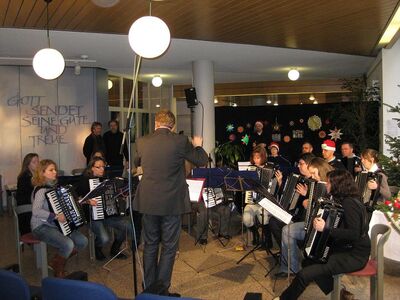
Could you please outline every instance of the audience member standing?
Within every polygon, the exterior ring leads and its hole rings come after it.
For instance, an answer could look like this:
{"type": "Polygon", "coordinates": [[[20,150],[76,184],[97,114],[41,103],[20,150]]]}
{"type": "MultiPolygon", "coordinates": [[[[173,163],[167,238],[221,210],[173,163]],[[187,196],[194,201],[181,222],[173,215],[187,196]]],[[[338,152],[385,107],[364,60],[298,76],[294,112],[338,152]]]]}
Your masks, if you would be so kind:
{"type": "Polygon", "coordinates": [[[123,137],[123,133],[119,129],[119,124],[117,120],[110,120],[108,123],[110,130],[104,133],[103,138],[104,144],[105,146],[106,160],[109,166],[116,167],[123,167],[123,158],[125,157],[126,160],[128,160],[128,149],[125,143],[123,150],[123,154],[124,155],[120,154],[120,149],[122,142],[123,137]]]}
{"type": "Polygon", "coordinates": [[[91,126],[91,133],[90,135],[86,137],[83,148],[83,153],[86,158],[88,164],[94,152],[99,151],[105,153],[105,147],[103,139],[101,135],[102,129],[102,124],[99,122],[93,122],[91,126]]]}

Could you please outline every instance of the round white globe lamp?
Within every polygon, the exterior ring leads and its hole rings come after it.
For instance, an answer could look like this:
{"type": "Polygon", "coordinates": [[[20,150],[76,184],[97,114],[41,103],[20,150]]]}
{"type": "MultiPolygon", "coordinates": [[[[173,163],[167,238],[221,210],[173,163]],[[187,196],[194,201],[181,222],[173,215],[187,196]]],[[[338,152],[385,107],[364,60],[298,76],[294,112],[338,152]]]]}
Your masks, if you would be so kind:
{"type": "Polygon", "coordinates": [[[155,87],[159,87],[161,86],[163,82],[161,76],[157,75],[153,77],[152,80],[152,85],[155,87]]]}
{"type": "Polygon", "coordinates": [[[35,55],[33,59],[33,66],[34,70],[38,76],[44,79],[48,80],[52,80],[57,78],[63,73],[65,66],[65,62],[63,57],[61,53],[55,49],[49,48],[45,48],[38,51],[35,55]]]}
{"type": "Polygon", "coordinates": [[[294,69],[291,69],[288,73],[288,78],[293,81],[295,81],[299,78],[300,74],[298,70],[294,69]]]}
{"type": "Polygon", "coordinates": [[[128,37],[130,45],[134,52],[140,56],[146,58],[155,58],[163,54],[167,49],[170,43],[170,32],[168,27],[164,21],[159,18],[152,16],[145,16],[136,20],[132,25],[129,31],[128,37]]]}
{"type": "Polygon", "coordinates": [[[108,80],[108,90],[112,89],[113,85],[113,83],[109,78],[108,80]]]}

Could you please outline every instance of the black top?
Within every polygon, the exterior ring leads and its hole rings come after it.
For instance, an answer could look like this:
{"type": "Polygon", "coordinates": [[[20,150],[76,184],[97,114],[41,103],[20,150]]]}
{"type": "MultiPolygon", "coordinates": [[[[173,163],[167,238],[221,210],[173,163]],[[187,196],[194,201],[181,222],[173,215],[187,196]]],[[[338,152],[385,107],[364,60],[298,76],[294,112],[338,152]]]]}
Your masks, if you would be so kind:
{"type": "Polygon", "coordinates": [[[262,143],[266,145],[268,144],[267,138],[266,137],[264,131],[260,134],[259,134],[256,132],[254,132],[250,135],[249,144],[252,148],[254,143],[257,145],[262,143]]]}
{"type": "Polygon", "coordinates": [[[106,151],[106,160],[108,165],[113,166],[123,166],[123,158],[125,155],[125,159],[128,160],[128,151],[126,143],[124,144],[123,155],[120,154],[120,149],[122,142],[123,137],[123,133],[119,131],[115,133],[110,132],[112,131],[108,131],[103,135],[103,139],[106,151]]]}
{"type": "Polygon", "coordinates": [[[346,198],[339,201],[344,209],[344,217],[338,228],[331,230],[331,236],[333,239],[333,246],[337,251],[349,249],[350,248],[362,256],[369,256],[371,248],[370,239],[368,233],[368,220],[366,211],[364,206],[359,199],[350,198],[346,198]]]}
{"type": "Polygon", "coordinates": [[[335,159],[329,162],[328,162],[333,168],[337,169],[341,169],[345,170],[346,169],[344,165],[343,164],[340,159],[336,158],[335,159]]]}
{"type": "Polygon", "coordinates": [[[33,190],[32,181],[31,183],[32,176],[31,171],[27,170],[21,174],[18,178],[17,184],[17,188],[16,197],[17,205],[31,204],[31,195],[33,190]]]}
{"type": "Polygon", "coordinates": [[[87,164],[89,164],[90,159],[93,153],[100,151],[104,153],[106,153],[106,151],[103,139],[99,134],[99,136],[92,134],[90,134],[85,140],[83,148],[83,153],[87,160],[87,164]]]}

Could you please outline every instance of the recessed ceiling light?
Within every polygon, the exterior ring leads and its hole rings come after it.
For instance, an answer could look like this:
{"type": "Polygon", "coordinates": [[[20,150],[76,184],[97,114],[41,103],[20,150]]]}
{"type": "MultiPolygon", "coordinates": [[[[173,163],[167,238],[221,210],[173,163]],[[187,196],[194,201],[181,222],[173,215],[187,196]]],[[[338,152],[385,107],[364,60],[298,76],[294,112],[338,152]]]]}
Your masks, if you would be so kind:
{"type": "Polygon", "coordinates": [[[272,102],[269,98],[266,102],[267,104],[271,104],[272,102]]]}
{"type": "Polygon", "coordinates": [[[160,104],[156,104],[156,107],[159,108],[160,108],[160,104]]]}
{"type": "Polygon", "coordinates": [[[294,69],[291,69],[288,73],[288,78],[293,81],[295,81],[299,78],[300,74],[298,70],[294,69]]]}
{"type": "Polygon", "coordinates": [[[217,104],[219,102],[217,98],[214,98],[214,103],[217,104]]]}
{"type": "Polygon", "coordinates": [[[312,93],[309,97],[310,102],[311,101],[314,101],[315,99],[315,97],[312,93]]]}
{"type": "Polygon", "coordinates": [[[313,104],[318,104],[318,102],[319,101],[315,100],[314,99],[313,104]]]}
{"type": "Polygon", "coordinates": [[[233,107],[237,107],[238,106],[237,103],[233,103],[232,105],[233,107]]]}

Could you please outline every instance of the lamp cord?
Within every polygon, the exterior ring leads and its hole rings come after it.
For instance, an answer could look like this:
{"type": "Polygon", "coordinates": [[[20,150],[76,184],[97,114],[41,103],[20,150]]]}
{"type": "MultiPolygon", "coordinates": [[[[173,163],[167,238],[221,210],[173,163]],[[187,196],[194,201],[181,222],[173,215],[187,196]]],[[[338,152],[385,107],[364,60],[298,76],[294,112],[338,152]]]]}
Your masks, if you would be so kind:
{"type": "Polygon", "coordinates": [[[152,0],[149,0],[149,16],[153,15],[152,14],[152,0]]]}
{"type": "Polygon", "coordinates": [[[46,4],[46,17],[47,23],[46,21],[47,36],[48,44],[48,48],[51,48],[50,45],[49,28],[49,2],[50,4],[51,0],[45,0],[46,4]]]}

